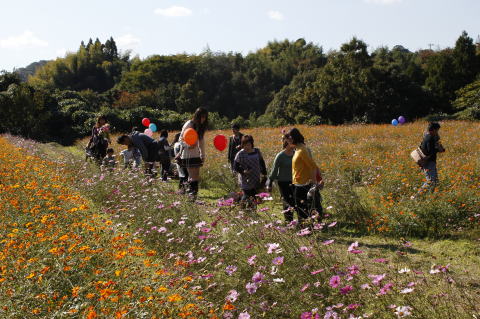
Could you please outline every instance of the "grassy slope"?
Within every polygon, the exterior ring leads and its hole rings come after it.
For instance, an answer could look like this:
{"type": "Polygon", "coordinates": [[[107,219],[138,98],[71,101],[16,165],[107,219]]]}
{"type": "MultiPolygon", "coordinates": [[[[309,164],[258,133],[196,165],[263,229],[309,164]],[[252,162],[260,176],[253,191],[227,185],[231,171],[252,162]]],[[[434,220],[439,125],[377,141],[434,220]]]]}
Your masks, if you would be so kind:
{"type": "MultiPolygon", "coordinates": [[[[443,236],[450,239],[436,240],[408,238],[412,246],[408,248],[403,245],[404,241],[394,231],[380,232],[353,231],[347,222],[352,215],[342,216],[350,207],[355,214],[357,209],[345,205],[335,191],[339,179],[349,180],[367,209],[390,216],[400,211],[394,205],[414,210],[416,203],[404,203],[405,198],[416,192],[413,187],[421,183],[421,177],[408,159],[408,152],[415,147],[421,137],[422,123],[398,128],[383,126],[359,126],[302,128],[329,183],[324,193],[324,206],[333,205],[331,221],[339,219],[342,228],[328,230],[309,238],[298,238],[290,231],[280,238],[271,235],[279,241],[289,237],[297,247],[306,244],[318,243],[327,239],[334,239],[335,243],[331,247],[339,259],[332,263],[352,262],[351,256],[343,252],[350,243],[358,240],[361,247],[367,248],[366,254],[354,262],[360,262],[373,274],[378,267],[366,261],[375,258],[384,258],[389,261],[388,268],[394,271],[406,266],[413,269],[421,269],[425,274],[434,265],[449,265],[450,272],[445,276],[445,281],[450,282],[447,286],[435,283],[424,288],[424,296],[447,293],[453,302],[468,295],[478,299],[480,271],[480,246],[478,229],[464,231],[460,228],[449,229],[443,236]],[[382,199],[380,208],[378,196],[382,199]]],[[[466,180],[478,194],[478,151],[473,144],[479,133],[478,124],[459,122],[450,122],[442,129],[444,144],[451,151],[439,160],[444,188],[439,191],[441,196],[427,200],[449,203],[453,200],[447,195],[454,190],[459,176],[470,176],[471,180],[466,180]],[[465,162],[459,162],[454,153],[464,153],[465,162]]],[[[235,188],[235,183],[225,166],[223,155],[208,147],[209,162],[203,170],[204,188],[199,195],[211,203],[235,188]]],[[[279,145],[277,129],[255,129],[246,131],[254,135],[268,162],[272,159],[279,145]]],[[[200,220],[212,221],[219,216],[212,214],[210,205],[191,208],[198,212],[200,220]]],[[[464,311],[469,307],[461,307],[461,311],[443,311],[442,316],[451,318],[467,316],[464,311]]],[[[419,302],[416,306],[422,305],[427,309],[436,305],[431,299],[414,297],[419,302]]],[[[260,218],[264,222],[282,219],[277,212],[260,218]]],[[[474,194],[469,192],[468,185],[458,190],[457,197],[474,194]]],[[[240,281],[230,285],[240,291],[245,282],[240,281]]],[[[469,202],[469,210],[478,208],[478,201],[469,202]]],[[[418,312],[417,318],[434,318],[426,313],[418,312]]],[[[278,204],[268,203],[271,211],[278,211],[278,204]]],[[[208,139],[220,132],[209,132],[208,139]]],[[[246,252],[237,251],[244,259],[246,252]]],[[[158,241],[154,238],[151,245],[157,245],[158,241]]],[[[231,217],[232,212],[225,212],[225,216],[231,217]]],[[[294,248],[288,252],[295,256],[294,248]]],[[[420,210],[424,203],[419,201],[420,210]]],[[[224,287],[220,291],[229,290],[224,287]]],[[[132,220],[132,226],[137,224],[132,220]]],[[[220,296],[217,301],[224,299],[220,296]]]]}

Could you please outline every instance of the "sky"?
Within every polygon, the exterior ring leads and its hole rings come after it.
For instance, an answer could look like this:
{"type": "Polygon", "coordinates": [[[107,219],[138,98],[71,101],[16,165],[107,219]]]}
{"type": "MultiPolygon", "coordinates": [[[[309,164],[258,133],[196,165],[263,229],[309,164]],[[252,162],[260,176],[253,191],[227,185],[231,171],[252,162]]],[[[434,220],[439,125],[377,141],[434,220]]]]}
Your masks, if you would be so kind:
{"type": "Polygon", "coordinates": [[[197,54],[208,48],[213,51],[249,53],[265,46],[269,41],[302,38],[323,47],[324,51],[335,50],[355,36],[366,42],[371,50],[383,46],[401,45],[413,51],[431,47],[435,49],[454,46],[456,40],[464,29],[475,41],[480,34],[480,0],[255,0],[232,1],[228,0],[75,0],[0,0],[0,69],[9,71],[43,59],[54,59],[77,50],[81,41],[98,38],[103,42],[112,35],[121,51],[132,50],[132,56],[137,55],[143,58],[155,54],[167,55],[180,53],[197,54]]]}

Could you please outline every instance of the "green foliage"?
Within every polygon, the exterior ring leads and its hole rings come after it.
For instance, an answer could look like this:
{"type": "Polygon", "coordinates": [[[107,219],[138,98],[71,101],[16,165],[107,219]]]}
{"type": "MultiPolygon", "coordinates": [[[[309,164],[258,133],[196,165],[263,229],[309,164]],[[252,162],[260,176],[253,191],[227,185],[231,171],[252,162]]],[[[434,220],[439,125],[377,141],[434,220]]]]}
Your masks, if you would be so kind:
{"type": "Polygon", "coordinates": [[[69,54],[64,58],[58,58],[54,61],[49,62],[38,70],[33,76],[29,78],[29,83],[38,88],[42,88],[68,90],[83,90],[90,89],[99,92],[103,92],[113,87],[119,81],[123,70],[128,68],[128,64],[129,56],[119,56],[114,40],[111,37],[104,46],[98,39],[86,47],[82,44],[77,52],[69,54]]]}

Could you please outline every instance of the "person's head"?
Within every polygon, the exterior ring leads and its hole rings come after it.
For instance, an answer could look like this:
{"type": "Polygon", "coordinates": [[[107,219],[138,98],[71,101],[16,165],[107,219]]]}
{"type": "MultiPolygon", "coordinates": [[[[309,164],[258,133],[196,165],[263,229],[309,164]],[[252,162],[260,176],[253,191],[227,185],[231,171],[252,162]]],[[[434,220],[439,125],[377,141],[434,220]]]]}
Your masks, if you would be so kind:
{"type": "Polygon", "coordinates": [[[282,137],[283,149],[293,149],[295,147],[289,134],[284,134],[282,137]]]}
{"type": "Polygon", "coordinates": [[[132,140],[131,140],[130,136],[126,135],[122,135],[117,138],[117,143],[121,145],[130,146],[132,144],[132,140]]]}
{"type": "Polygon", "coordinates": [[[203,136],[208,126],[208,112],[205,108],[201,107],[198,107],[193,116],[192,120],[194,124],[194,128],[197,132],[200,138],[203,138],[203,136]]]}
{"type": "Polygon", "coordinates": [[[244,135],[241,140],[241,144],[242,148],[246,151],[249,151],[254,148],[254,140],[252,136],[250,135],[244,135]]]}
{"type": "Polygon", "coordinates": [[[107,148],[106,154],[110,156],[112,156],[114,153],[114,149],[112,148],[107,148]]]}
{"type": "Polygon", "coordinates": [[[173,144],[177,143],[178,142],[181,135],[180,131],[179,133],[176,133],[173,140],[173,144]]]}
{"type": "Polygon", "coordinates": [[[233,134],[235,135],[239,134],[240,130],[240,128],[238,124],[233,124],[231,127],[233,134]]]}
{"type": "Polygon", "coordinates": [[[438,132],[441,126],[440,125],[438,122],[430,122],[428,125],[427,129],[430,135],[438,135],[438,132]]]}
{"type": "Polygon", "coordinates": [[[192,120],[196,123],[202,125],[208,123],[208,112],[205,108],[201,107],[199,107],[195,112],[192,120]]]}
{"type": "Polygon", "coordinates": [[[101,127],[107,123],[106,117],[102,115],[97,118],[96,127],[101,127]]]}
{"type": "Polygon", "coordinates": [[[303,135],[300,132],[297,128],[292,128],[288,133],[287,135],[289,136],[292,144],[296,145],[303,144],[305,143],[303,135]]]}
{"type": "Polygon", "coordinates": [[[168,131],[166,130],[161,130],[160,135],[160,137],[163,137],[168,138],[168,131]]]}

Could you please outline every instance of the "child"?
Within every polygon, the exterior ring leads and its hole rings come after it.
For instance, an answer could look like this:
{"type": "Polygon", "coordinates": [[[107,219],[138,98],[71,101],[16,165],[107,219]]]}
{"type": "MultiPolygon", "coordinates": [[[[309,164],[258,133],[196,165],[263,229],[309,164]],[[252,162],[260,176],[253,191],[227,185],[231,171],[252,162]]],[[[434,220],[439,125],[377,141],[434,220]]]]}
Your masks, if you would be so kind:
{"type": "Polygon", "coordinates": [[[264,160],[260,151],[258,148],[254,148],[254,138],[250,135],[243,135],[241,142],[242,149],[236,154],[234,162],[234,170],[238,173],[240,186],[243,192],[242,200],[246,200],[256,195],[257,189],[261,183],[261,175],[265,176],[267,174],[264,160]]]}
{"type": "Polygon", "coordinates": [[[140,167],[141,159],[141,154],[139,150],[130,144],[127,149],[123,150],[120,154],[123,158],[124,164],[124,168],[130,167],[135,168],[136,168],[140,167]]]}
{"type": "Polygon", "coordinates": [[[116,162],[113,148],[108,148],[106,152],[107,155],[103,158],[102,165],[101,164],[102,170],[107,169],[111,171],[115,168],[116,164],[116,162]]]}
{"type": "MultiPolygon", "coordinates": [[[[179,194],[185,194],[189,177],[188,172],[186,168],[182,167],[177,163],[176,165],[178,173],[179,179],[179,194]]],[[[182,133],[177,133],[174,138],[173,142],[173,146],[174,156],[175,158],[181,151],[182,145],[179,141],[180,135],[182,133]]]]}

